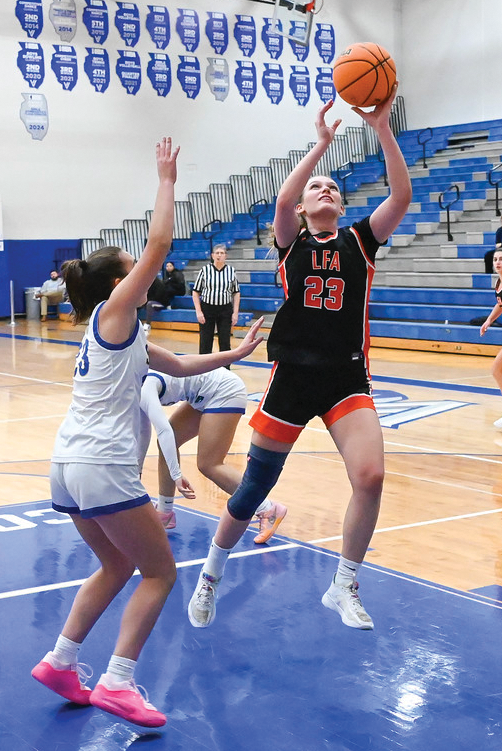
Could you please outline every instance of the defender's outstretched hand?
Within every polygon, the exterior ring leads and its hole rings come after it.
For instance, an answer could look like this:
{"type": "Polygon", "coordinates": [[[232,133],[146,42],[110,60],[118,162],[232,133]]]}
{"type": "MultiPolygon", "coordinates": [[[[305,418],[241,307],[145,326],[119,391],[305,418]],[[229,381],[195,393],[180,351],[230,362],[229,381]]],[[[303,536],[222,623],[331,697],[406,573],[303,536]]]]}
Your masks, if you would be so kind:
{"type": "Polygon", "coordinates": [[[262,315],[250,328],[242,342],[237,348],[233,350],[235,354],[239,353],[239,359],[247,356],[252,353],[263,340],[263,336],[256,336],[265,318],[262,315]]]}
{"type": "Polygon", "coordinates": [[[176,162],[180,147],[179,146],[174,149],[173,150],[171,137],[164,137],[156,146],[157,169],[158,169],[159,180],[169,180],[175,184],[177,177],[177,169],[176,162]]]}

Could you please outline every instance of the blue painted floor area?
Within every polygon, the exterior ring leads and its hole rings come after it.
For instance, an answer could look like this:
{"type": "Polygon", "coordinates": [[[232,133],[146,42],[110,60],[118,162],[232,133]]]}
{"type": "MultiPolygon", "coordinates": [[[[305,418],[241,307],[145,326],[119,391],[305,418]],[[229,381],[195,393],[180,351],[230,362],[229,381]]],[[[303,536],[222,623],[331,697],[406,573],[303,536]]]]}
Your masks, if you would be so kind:
{"type": "MultiPolygon", "coordinates": [[[[47,502],[0,509],[0,569],[2,573],[0,600],[0,751],[122,751],[139,747],[153,751],[429,751],[499,751],[501,745],[502,697],[502,655],[499,647],[502,618],[501,607],[472,595],[449,590],[372,566],[364,566],[361,578],[361,596],[376,625],[375,632],[364,632],[345,627],[336,614],[320,605],[336,564],[336,556],[321,549],[276,538],[270,548],[254,545],[248,532],[238,550],[244,554],[229,560],[221,587],[216,619],[210,629],[194,629],[187,620],[186,609],[201,566],[192,562],[205,556],[217,520],[185,510],[178,511],[178,529],[169,535],[179,567],[177,583],[139,661],[136,679],[147,687],[152,702],[169,716],[167,727],[151,733],[100,711],[69,704],[30,678],[31,668],[53,645],[76,592],[76,586],[47,588],[54,584],[79,580],[95,570],[96,562],[71,525],[49,523],[65,518],[48,510],[47,502]]],[[[81,650],[80,659],[94,667],[94,682],[105,668],[113,646],[123,605],[138,580],[135,576],[93,630],[81,650]]]]}

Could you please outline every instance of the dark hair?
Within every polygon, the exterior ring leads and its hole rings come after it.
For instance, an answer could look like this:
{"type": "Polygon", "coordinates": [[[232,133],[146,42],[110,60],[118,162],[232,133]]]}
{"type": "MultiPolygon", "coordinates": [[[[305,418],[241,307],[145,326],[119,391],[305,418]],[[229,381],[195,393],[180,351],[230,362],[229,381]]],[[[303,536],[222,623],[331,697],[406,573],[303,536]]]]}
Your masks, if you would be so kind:
{"type": "Polygon", "coordinates": [[[72,315],[75,324],[84,322],[88,319],[97,304],[109,298],[114,288],[114,280],[118,278],[123,279],[126,275],[124,264],[120,254],[124,252],[120,247],[107,246],[99,249],[90,254],[85,260],[75,259],[64,262],[61,269],[66,286],[67,293],[73,308],[72,315]]]}

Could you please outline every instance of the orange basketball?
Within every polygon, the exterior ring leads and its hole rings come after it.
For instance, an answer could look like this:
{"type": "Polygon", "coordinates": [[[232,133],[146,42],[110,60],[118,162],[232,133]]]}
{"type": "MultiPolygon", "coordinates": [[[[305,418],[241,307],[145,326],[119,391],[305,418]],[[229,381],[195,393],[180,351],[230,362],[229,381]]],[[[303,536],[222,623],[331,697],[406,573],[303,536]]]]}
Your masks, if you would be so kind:
{"type": "Polygon", "coordinates": [[[378,44],[370,42],[363,43],[356,43],[346,48],[334,63],[333,78],[335,88],[340,97],[350,104],[359,107],[370,107],[384,102],[391,94],[393,86],[396,80],[396,64],[388,52],[378,44]]]}

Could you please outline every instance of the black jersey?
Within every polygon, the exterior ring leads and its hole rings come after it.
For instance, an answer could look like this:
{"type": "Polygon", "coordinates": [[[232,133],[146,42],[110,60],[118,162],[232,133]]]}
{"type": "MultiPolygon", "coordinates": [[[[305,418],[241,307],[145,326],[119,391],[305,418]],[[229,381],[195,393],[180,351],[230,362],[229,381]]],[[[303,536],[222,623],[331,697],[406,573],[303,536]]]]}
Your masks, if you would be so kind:
{"type": "Polygon", "coordinates": [[[289,248],[279,250],[279,269],[286,300],[277,313],[269,336],[267,348],[269,360],[309,365],[330,365],[336,368],[354,360],[367,360],[369,345],[369,326],[368,307],[371,284],[375,268],[374,261],[379,245],[372,232],[368,217],[350,227],[339,228],[333,235],[325,232],[315,236],[303,229],[289,248]]]}

